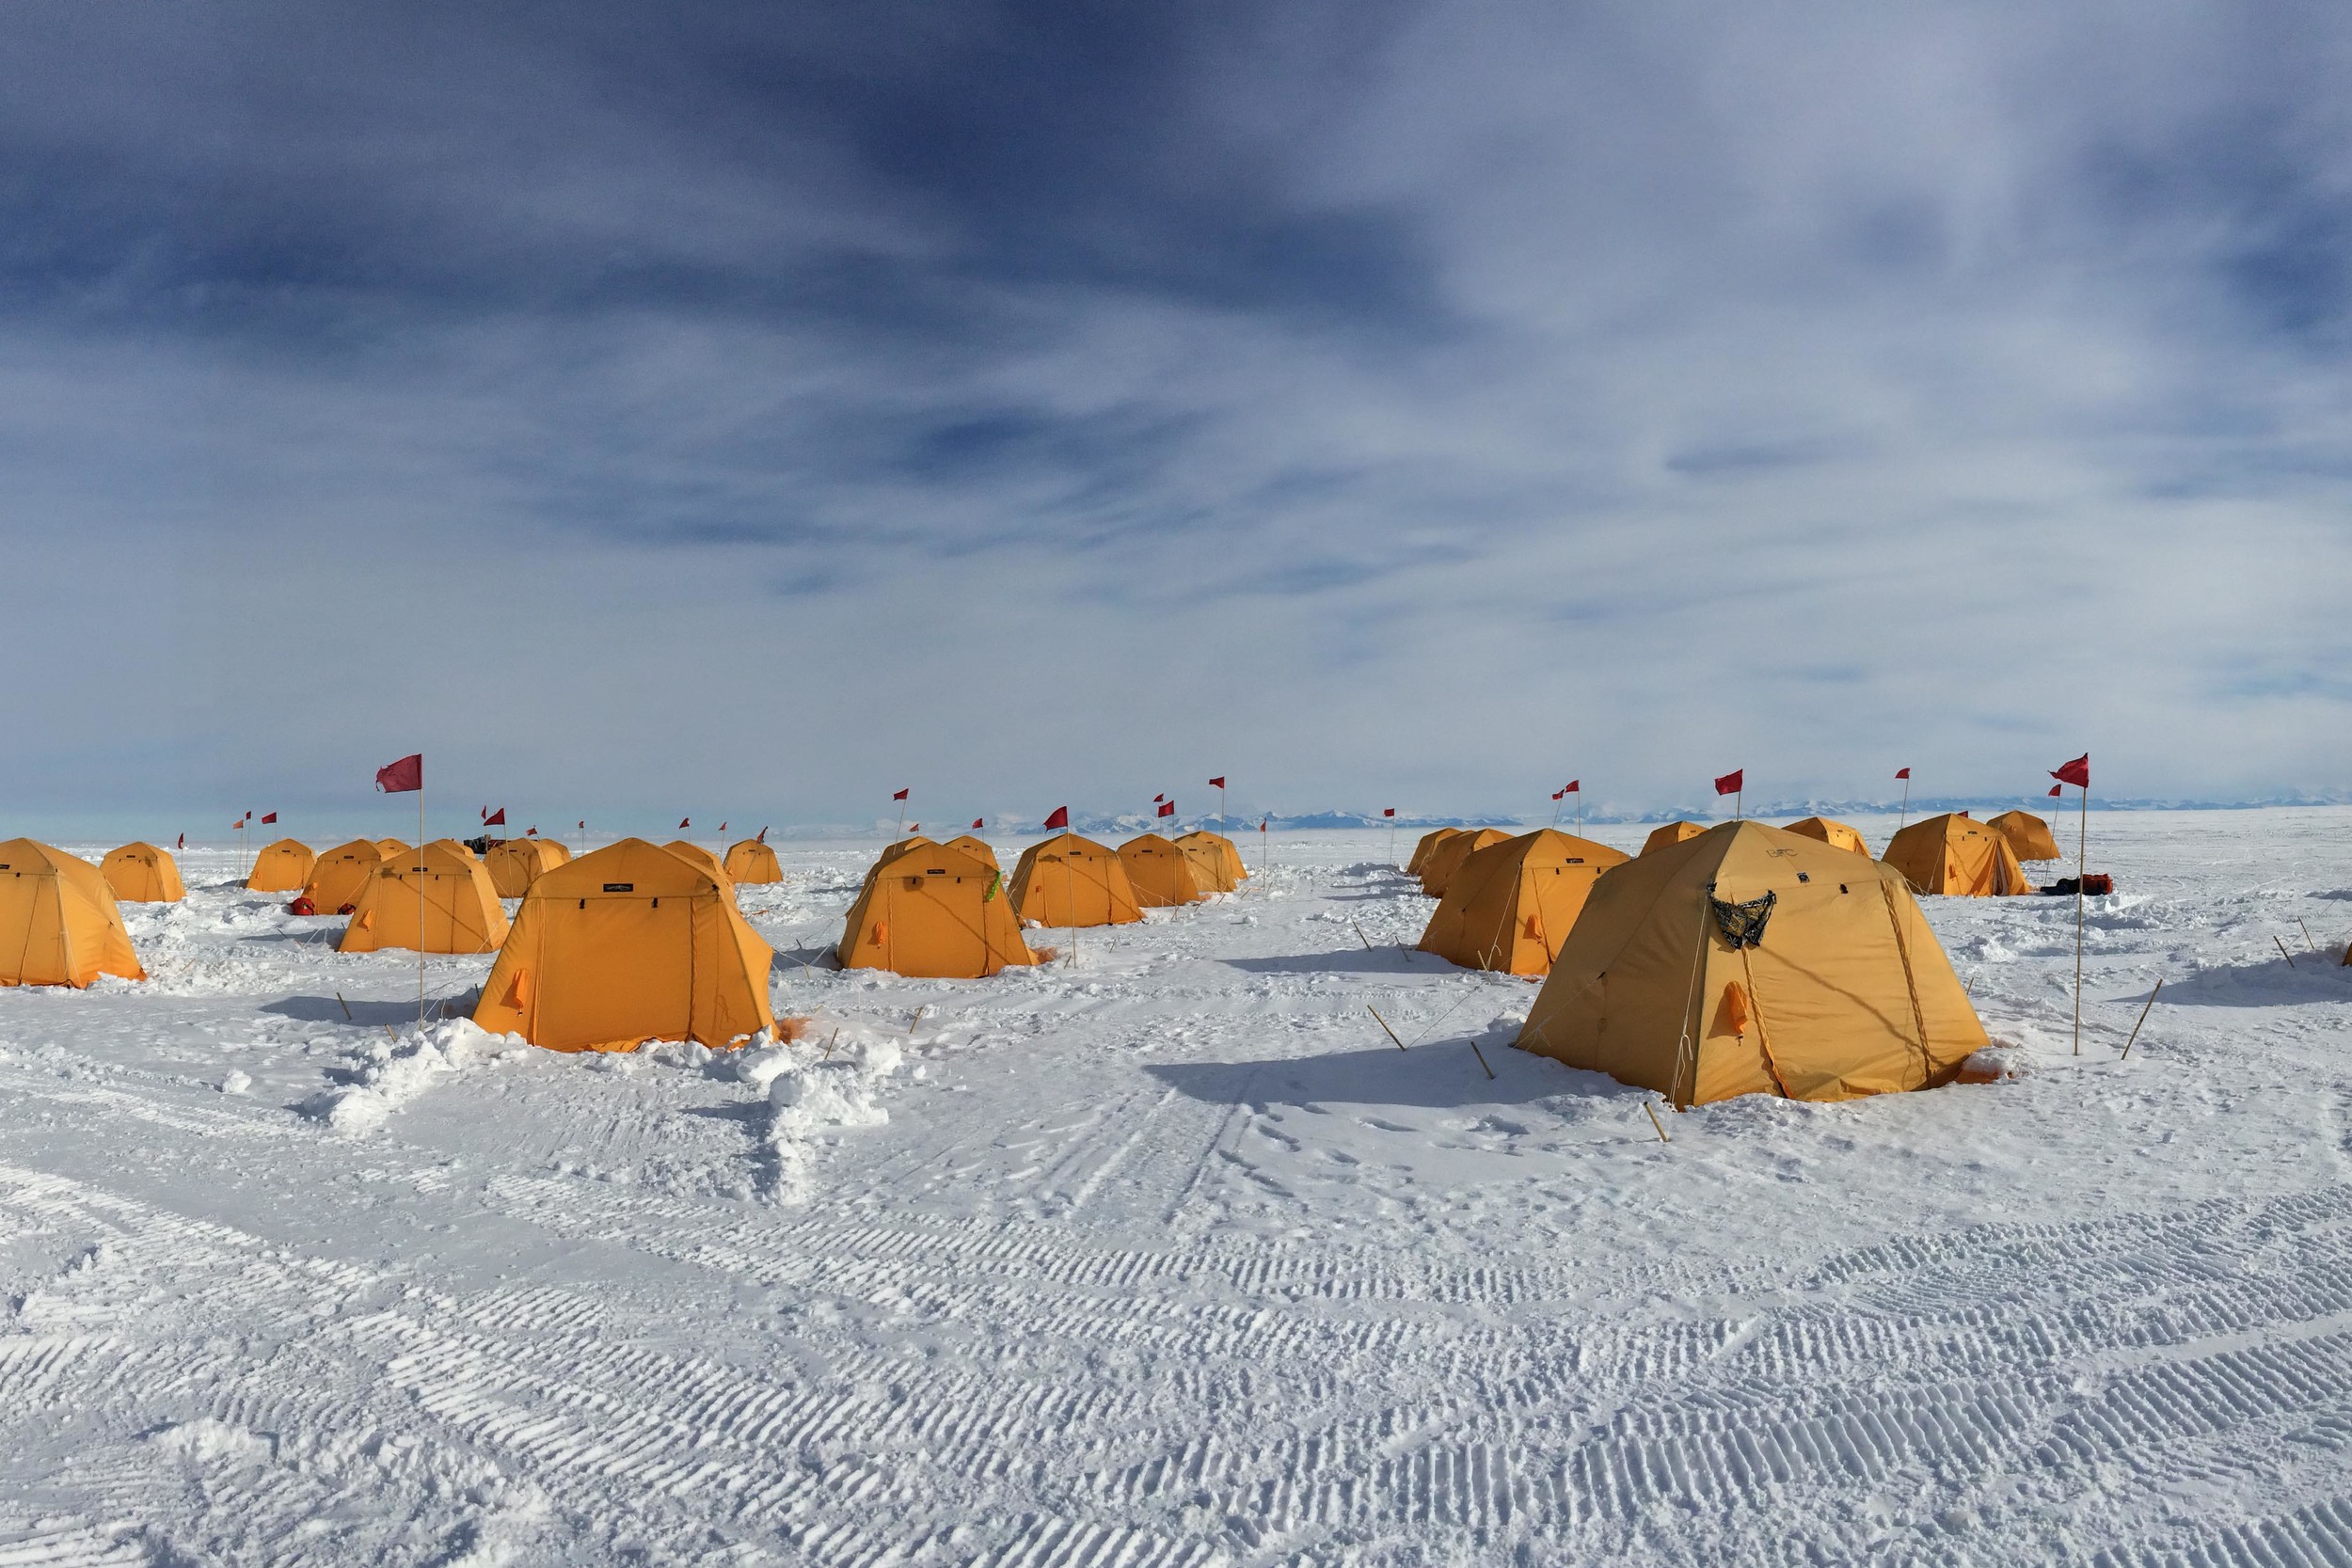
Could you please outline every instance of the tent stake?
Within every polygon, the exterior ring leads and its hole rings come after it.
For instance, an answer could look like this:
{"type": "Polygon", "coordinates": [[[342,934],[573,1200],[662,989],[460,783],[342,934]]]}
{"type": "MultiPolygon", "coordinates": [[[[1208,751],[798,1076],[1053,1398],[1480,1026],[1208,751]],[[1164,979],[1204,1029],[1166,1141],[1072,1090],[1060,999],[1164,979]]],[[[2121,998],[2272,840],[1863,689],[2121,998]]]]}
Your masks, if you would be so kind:
{"type": "Polygon", "coordinates": [[[345,1014],[347,1022],[356,1022],[347,1002],[337,991],[336,998],[345,1014]]]}
{"type": "Polygon", "coordinates": [[[829,1039],[823,1054],[823,1059],[829,1060],[837,1041],[841,1027],[837,1025],[829,1039]]]}
{"type": "Polygon", "coordinates": [[[913,1037],[921,1020],[928,1008],[928,1005],[922,1005],[916,1009],[911,1022],[908,1032],[909,1037],[913,1037]]]}
{"type": "Polygon", "coordinates": [[[1472,1037],[1470,1041],[1474,1053],[1479,1061],[1482,1068],[1490,1081],[1495,1080],[1495,1075],[1485,1058],[1476,1039],[1472,1037]]]}
{"type": "Polygon", "coordinates": [[[1390,1026],[1375,1007],[1367,1005],[1367,1009],[1402,1052],[1406,1050],[1406,1045],[1390,1026]]]}
{"type": "Polygon", "coordinates": [[[2308,925],[2298,916],[2298,925],[2302,929],[2306,939],[2307,946],[2313,955],[2318,951],[2308,928],[2308,925]]]}
{"type": "Polygon", "coordinates": [[[2291,957],[2283,946],[2283,942],[2274,933],[2274,943],[2290,969],[2295,968],[2291,957]]]}
{"type": "Polygon", "coordinates": [[[2119,1059],[2128,1059],[2129,1053],[2149,1014],[2164,982],[2161,976],[2156,983],[2121,1054],[2119,1059]]]}
{"type": "Polygon", "coordinates": [[[1662,1144],[1670,1144],[1671,1140],[1665,1132],[1662,1124],[1657,1117],[1652,1103],[1645,1101],[1644,1105],[1662,1144]]]}
{"type": "Polygon", "coordinates": [[[1375,951],[1374,946],[1361,930],[1360,925],[1352,918],[1350,924],[1359,937],[1359,941],[1367,951],[1375,951]]]}

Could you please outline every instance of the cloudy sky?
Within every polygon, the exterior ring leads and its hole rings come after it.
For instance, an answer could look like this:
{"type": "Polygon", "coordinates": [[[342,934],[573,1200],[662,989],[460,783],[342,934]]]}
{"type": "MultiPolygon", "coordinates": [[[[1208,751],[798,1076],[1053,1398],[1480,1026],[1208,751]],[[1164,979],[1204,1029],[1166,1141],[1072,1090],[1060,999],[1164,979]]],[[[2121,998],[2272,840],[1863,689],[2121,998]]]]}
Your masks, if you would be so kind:
{"type": "Polygon", "coordinates": [[[2088,748],[2103,793],[2243,799],[2348,783],[2352,10],[2338,4],[1415,4],[605,6],[14,0],[0,10],[0,800],[20,828],[117,816],[360,811],[376,764],[421,749],[443,799],[544,817],[869,820],[904,784],[939,815],[1120,809],[1229,773],[1238,807],[1537,811],[1566,776],[1629,809],[1701,802],[1708,776],[1742,764],[1764,797],[1891,795],[1899,764],[1935,793],[2003,795],[2088,748]]]}

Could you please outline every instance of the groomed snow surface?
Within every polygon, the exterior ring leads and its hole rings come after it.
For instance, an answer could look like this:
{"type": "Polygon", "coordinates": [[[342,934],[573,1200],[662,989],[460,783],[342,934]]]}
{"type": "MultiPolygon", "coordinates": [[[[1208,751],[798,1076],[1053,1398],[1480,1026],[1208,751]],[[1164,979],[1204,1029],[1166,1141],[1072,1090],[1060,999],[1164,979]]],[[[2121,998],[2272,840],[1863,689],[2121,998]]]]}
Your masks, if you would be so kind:
{"type": "MultiPolygon", "coordinates": [[[[298,919],[230,884],[230,856],[189,854],[185,905],[125,907],[151,981],[0,993],[0,1564],[1954,1562],[2320,1563],[2352,1559],[2352,1171],[2347,1171],[2352,814],[2280,810],[2094,816],[2092,859],[2123,891],[2091,903],[2084,1053],[2069,1053],[2075,906],[2063,898],[1924,902],[1995,1038],[2013,1048],[2015,1081],[1822,1107],[1753,1098],[1665,1117],[1662,1146],[1637,1092],[1507,1048],[1535,988],[1405,954],[1431,911],[1374,832],[1278,837],[1271,868],[1231,897],[1060,943],[1073,959],[977,983],[913,981],[820,967],[875,843],[789,848],[783,886],[742,890],[745,911],[778,950],[776,1009],[814,1020],[799,1045],[750,1055],[662,1046],[630,1057],[564,1057],[417,1016],[414,957],[333,953],[334,919],[298,919]],[[2165,990],[2128,1062],[2116,1054],[2156,978],[2165,990]]],[[[427,989],[461,998],[487,974],[488,957],[427,960],[427,989]]]]}

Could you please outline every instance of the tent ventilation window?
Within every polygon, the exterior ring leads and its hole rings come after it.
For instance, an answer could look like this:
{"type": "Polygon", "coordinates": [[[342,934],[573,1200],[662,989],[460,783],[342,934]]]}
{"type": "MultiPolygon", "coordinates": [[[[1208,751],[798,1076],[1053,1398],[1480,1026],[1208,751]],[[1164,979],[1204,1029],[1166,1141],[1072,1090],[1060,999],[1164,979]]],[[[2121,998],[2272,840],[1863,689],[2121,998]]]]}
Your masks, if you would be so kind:
{"type": "Polygon", "coordinates": [[[1776,899],[1776,893],[1769,891],[1759,898],[1737,905],[1709,896],[1708,903],[1718,926],[1729,944],[1735,951],[1746,947],[1759,946],[1776,899]]]}

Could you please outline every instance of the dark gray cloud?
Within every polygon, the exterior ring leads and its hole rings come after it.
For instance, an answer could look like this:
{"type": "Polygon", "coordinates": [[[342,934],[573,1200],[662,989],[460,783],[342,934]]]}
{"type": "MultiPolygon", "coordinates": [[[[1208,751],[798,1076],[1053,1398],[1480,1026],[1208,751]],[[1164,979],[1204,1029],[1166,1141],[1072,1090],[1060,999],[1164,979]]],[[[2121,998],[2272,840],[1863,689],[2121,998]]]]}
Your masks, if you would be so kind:
{"type": "Polygon", "coordinates": [[[28,2],[0,20],[0,543],[39,603],[0,628],[0,653],[22,664],[77,636],[85,649],[51,689],[1,698],[0,794],[39,811],[282,789],[331,803],[386,750],[428,745],[461,779],[622,806],[691,797],[814,816],[859,811],[881,779],[947,778],[980,809],[1123,799],[1206,770],[1249,778],[1271,804],[1509,805],[1564,769],[1659,804],[1744,761],[1768,791],[1861,793],[1906,761],[1951,790],[2023,787],[2048,752],[2094,748],[2146,794],[2327,786],[2344,771],[2332,581],[2346,566],[2346,320],[2352,309],[2352,21],[2334,8],[1527,6],[301,7],[28,2]]]}

